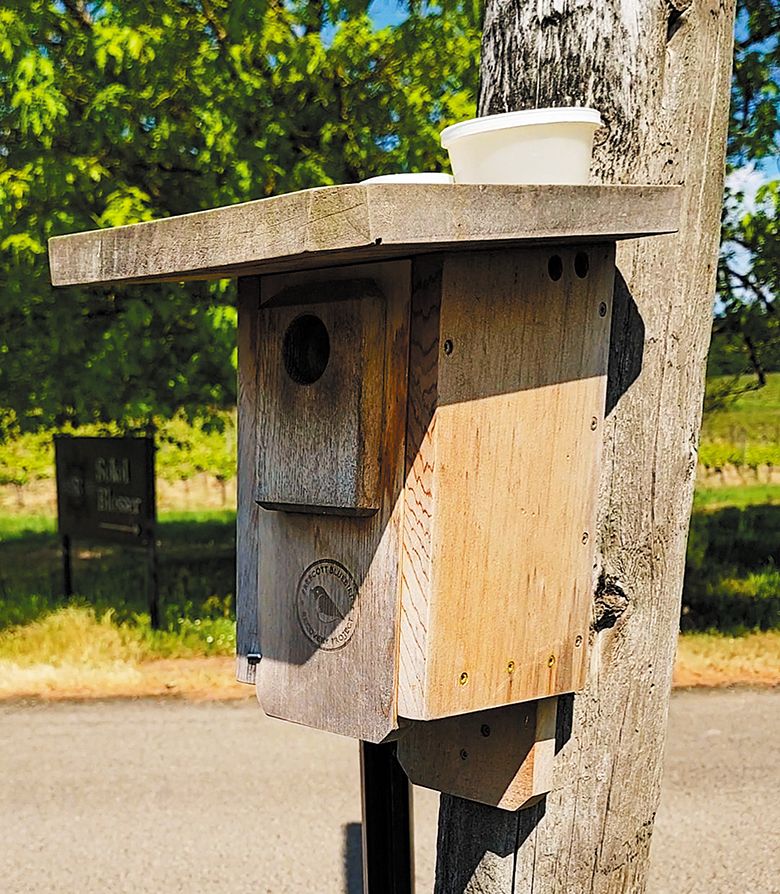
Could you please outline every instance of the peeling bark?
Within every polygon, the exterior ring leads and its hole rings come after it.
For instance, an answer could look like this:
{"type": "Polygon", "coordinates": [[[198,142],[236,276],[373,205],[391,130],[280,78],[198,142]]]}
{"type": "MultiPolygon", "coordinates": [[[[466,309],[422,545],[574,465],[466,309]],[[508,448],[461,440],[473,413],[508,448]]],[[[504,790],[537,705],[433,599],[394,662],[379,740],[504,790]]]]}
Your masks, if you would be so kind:
{"type": "Polygon", "coordinates": [[[659,797],[667,714],[679,616],[686,541],[692,498],[719,240],[734,20],[734,0],[537,0],[487,0],[484,29],[480,113],[549,106],[590,105],[600,109],[607,125],[597,138],[593,172],[596,182],[686,184],[680,234],[619,245],[599,514],[599,566],[594,587],[594,621],[589,680],[586,690],[560,711],[554,791],[540,805],[513,815],[442,796],[436,890],[440,894],[626,894],[645,891],[652,828],[659,797]]]}

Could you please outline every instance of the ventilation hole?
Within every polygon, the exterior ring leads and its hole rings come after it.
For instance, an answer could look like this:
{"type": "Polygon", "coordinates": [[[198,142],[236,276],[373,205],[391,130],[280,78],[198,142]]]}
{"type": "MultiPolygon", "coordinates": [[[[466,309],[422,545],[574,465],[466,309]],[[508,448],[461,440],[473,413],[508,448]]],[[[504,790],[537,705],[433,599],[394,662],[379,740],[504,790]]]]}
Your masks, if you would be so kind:
{"type": "Polygon", "coordinates": [[[290,325],[284,336],[282,353],[286,371],[292,380],[301,385],[309,385],[317,381],[323,374],[328,364],[330,353],[330,342],[327,330],[323,322],[311,313],[297,317],[290,325]]]}
{"type": "Polygon", "coordinates": [[[561,278],[563,271],[563,264],[560,256],[554,255],[548,260],[548,273],[552,281],[557,281],[561,278]]]}
{"type": "Polygon", "coordinates": [[[585,278],[589,271],[589,256],[584,252],[578,252],[575,257],[574,264],[575,273],[580,278],[585,278]]]}

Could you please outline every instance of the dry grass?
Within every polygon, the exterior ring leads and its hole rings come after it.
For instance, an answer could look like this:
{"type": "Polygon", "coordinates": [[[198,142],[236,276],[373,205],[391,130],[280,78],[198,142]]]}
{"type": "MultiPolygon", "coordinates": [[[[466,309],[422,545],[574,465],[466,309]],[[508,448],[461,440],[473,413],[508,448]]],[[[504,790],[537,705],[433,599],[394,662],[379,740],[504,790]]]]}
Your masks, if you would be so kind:
{"type": "Polygon", "coordinates": [[[207,657],[161,658],[154,641],[144,629],[115,624],[110,611],[98,618],[89,608],[74,606],[61,609],[29,624],[0,633],[0,699],[36,698],[43,699],[127,697],[176,695],[194,698],[241,698],[251,693],[251,688],[235,683],[233,658],[228,657],[207,657]]]}
{"type": "Polygon", "coordinates": [[[719,634],[687,634],[680,637],[673,684],[678,687],[704,686],[709,687],[741,685],[760,686],[780,686],[780,631],[774,630],[747,634],[739,637],[732,637],[719,634]]]}
{"type": "Polygon", "coordinates": [[[236,683],[234,676],[234,660],[222,657],[193,659],[160,659],[134,664],[129,662],[117,661],[96,666],[71,663],[22,665],[6,660],[0,660],[0,700],[34,699],[48,700],[174,696],[197,700],[231,700],[253,697],[253,691],[250,687],[236,683]]]}
{"type": "MultiPolygon", "coordinates": [[[[252,698],[252,688],[235,682],[233,659],[227,656],[164,658],[143,630],[115,623],[110,612],[98,618],[90,608],[69,606],[22,627],[0,633],[0,699],[71,699],[173,696],[213,700],[252,698]]],[[[677,687],[745,685],[760,686],[780,686],[780,630],[735,637],[712,634],[687,634],[680,638],[674,682],[677,687]]]]}

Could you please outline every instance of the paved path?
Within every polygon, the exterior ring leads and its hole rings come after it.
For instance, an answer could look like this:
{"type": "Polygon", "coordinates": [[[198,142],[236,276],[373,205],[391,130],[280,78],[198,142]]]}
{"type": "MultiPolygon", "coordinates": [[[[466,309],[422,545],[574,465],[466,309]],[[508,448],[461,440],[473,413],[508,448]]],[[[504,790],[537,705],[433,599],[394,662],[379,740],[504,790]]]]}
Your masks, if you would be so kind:
{"type": "MultiPolygon", "coordinates": [[[[59,894],[288,894],[355,894],[359,891],[359,801],[357,751],[353,742],[264,719],[254,703],[212,704],[143,701],[0,708],[0,890],[4,894],[55,891],[59,894]]],[[[778,894],[780,883],[780,693],[680,693],[673,700],[664,796],[654,838],[651,894],[778,894]]],[[[416,790],[418,892],[431,892],[437,796],[416,790]]]]}

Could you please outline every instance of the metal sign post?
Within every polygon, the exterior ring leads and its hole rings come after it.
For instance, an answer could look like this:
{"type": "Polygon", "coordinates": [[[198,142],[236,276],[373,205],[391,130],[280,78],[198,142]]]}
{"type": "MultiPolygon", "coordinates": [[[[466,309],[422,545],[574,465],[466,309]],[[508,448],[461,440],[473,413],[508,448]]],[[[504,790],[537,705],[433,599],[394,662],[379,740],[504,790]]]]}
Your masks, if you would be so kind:
{"type": "Polygon", "coordinates": [[[376,744],[360,741],[361,771],[364,894],[414,894],[412,790],[407,777],[397,760],[395,742],[376,744]]]}

